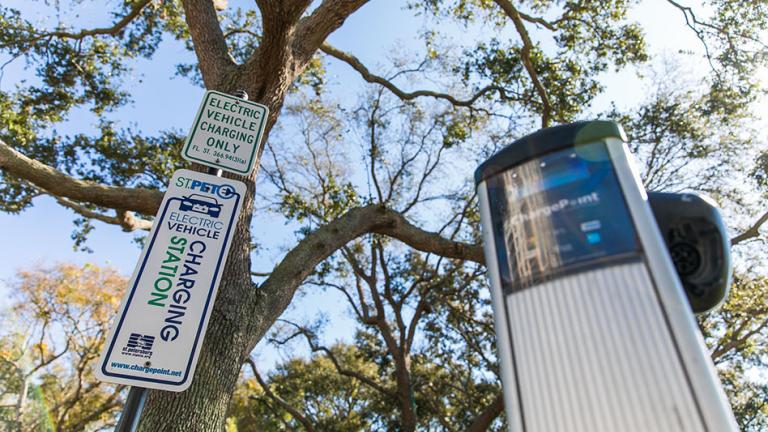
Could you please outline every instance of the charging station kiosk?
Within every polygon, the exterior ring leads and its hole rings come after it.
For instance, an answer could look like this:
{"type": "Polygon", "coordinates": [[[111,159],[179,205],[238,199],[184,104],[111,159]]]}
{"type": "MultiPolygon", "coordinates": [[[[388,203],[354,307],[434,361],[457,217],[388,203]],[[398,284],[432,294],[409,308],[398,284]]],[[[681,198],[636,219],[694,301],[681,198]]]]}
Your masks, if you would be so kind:
{"type": "Polygon", "coordinates": [[[514,142],[480,165],[475,174],[479,201],[485,253],[492,297],[506,411],[511,432],[590,431],[699,431],[720,432],[737,431],[736,423],[694,318],[683,287],[626,146],[626,137],[620,125],[606,121],[592,121],[547,128],[514,142]]]}

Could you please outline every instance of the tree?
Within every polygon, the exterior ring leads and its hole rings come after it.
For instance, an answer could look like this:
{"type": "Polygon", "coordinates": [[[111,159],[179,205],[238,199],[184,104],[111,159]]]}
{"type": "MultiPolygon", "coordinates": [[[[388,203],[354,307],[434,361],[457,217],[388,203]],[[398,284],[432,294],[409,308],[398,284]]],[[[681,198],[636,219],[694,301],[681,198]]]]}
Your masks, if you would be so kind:
{"type": "MultiPolygon", "coordinates": [[[[238,430],[283,430],[290,431],[304,429],[315,431],[355,431],[376,429],[375,412],[387,407],[387,401],[380,399],[364,385],[350,378],[338,374],[332,361],[324,357],[317,357],[309,361],[294,359],[282,365],[267,380],[259,373],[254,361],[249,360],[250,372],[254,375],[238,388],[230,414],[235,419],[238,430]]],[[[354,346],[339,345],[331,348],[336,359],[341,358],[345,364],[352,363],[357,371],[363,373],[372,373],[371,367],[356,350],[354,346]]]]}
{"type": "Polygon", "coordinates": [[[122,386],[113,386],[100,382],[94,377],[93,369],[104,343],[114,309],[118,306],[127,281],[114,270],[87,265],[80,267],[68,264],[62,264],[55,267],[20,271],[13,286],[14,302],[2,316],[3,330],[0,334],[0,359],[2,374],[0,381],[0,390],[7,399],[15,402],[8,407],[12,413],[5,421],[10,430],[69,431],[96,430],[114,425],[115,415],[122,404],[120,393],[122,386]]]}
{"type": "Polygon", "coordinates": [[[738,421],[742,431],[755,431],[764,430],[768,424],[768,384],[749,377],[750,372],[764,370],[768,365],[766,354],[768,350],[768,310],[765,299],[768,283],[764,276],[744,275],[737,275],[729,300],[721,309],[700,319],[700,325],[711,351],[711,355],[718,369],[738,421]]]}
{"type": "MultiPolygon", "coordinates": [[[[490,133],[485,153],[534,127],[575,119],[601,90],[598,73],[647,60],[641,27],[625,20],[629,2],[622,0],[599,2],[432,0],[408,3],[414,12],[429,15],[427,36],[442,26],[484,26],[493,30],[511,29],[511,41],[494,36],[468,47],[460,58],[450,58],[431,42],[426,44],[424,62],[412,68],[421,85],[433,78],[452,91],[402,90],[402,74],[388,77],[374,73],[356,57],[325,42],[367,0],[282,1],[256,0],[256,10],[220,10],[227,2],[126,0],[118,7],[114,24],[89,29],[57,28],[40,30],[19,12],[5,7],[0,16],[0,51],[27,62],[36,79],[0,95],[0,167],[3,171],[0,197],[4,211],[17,212],[29,207],[34,197],[47,193],[82,216],[80,234],[86,233],[93,218],[134,230],[148,227],[171,172],[182,165],[176,152],[182,137],[170,131],[153,137],[114,124],[107,114],[118,111],[131,97],[123,81],[136,57],[151,58],[164,38],[183,40],[195,54],[196,64],[180,64],[179,71],[208,88],[228,92],[241,89],[270,109],[264,148],[271,145],[271,134],[291,93],[322,93],[322,63],[327,57],[343,62],[407,106],[423,99],[434,99],[445,113],[443,121],[435,126],[444,137],[443,147],[466,145],[481,126],[506,133],[490,133]],[[76,108],[87,108],[100,120],[98,133],[63,136],[56,132],[61,121],[76,108]]],[[[356,199],[343,184],[326,182],[326,200],[342,199],[339,206],[322,206],[324,218],[316,218],[293,247],[258,286],[251,279],[251,234],[248,226],[253,213],[256,171],[245,179],[248,189],[192,387],[181,394],[151,391],[140,427],[144,430],[184,429],[213,431],[222,428],[240,369],[254,348],[291,301],[299,286],[328,258],[353,247],[355,239],[363,236],[374,251],[389,237],[436,257],[483,262],[481,249],[467,231],[456,240],[403,214],[407,206],[393,207],[390,194],[378,184],[376,168],[388,150],[376,145],[375,138],[385,127],[380,123],[381,108],[374,105],[362,115],[371,122],[372,145],[364,167],[373,188],[356,199]]],[[[756,97],[754,70],[762,64],[764,49],[758,35],[766,26],[766,12],[761,2],[713,1],[713,19],[703,22],[690,9],[670,1],[705,44],[712,68],[707,91],[743,110],[756,97]]],[[[418,211],[426,206],[422,196],[411,206],[418,211]]],[[[401,412],[407,412],[407,401],[399,395],[401,412]]],[[[712,105],[713,115],[724,108],[712,105]]],[[[399,179],[397,168],[388,174],[399,179]]]]}
{"type": "MultiPolygon", "coordinates": [[[[278,348],[301,339],[314,363],[329,362],[340,378],[367,388],[357,398],[366,402],[355,408],[357,414],[371,419],[374,429],[418,430],[484,430],[496,421],[502,407],[498,375],[495,359],[489,298],[484,282],[484,269],[475,262],[419,253],[376,233],[352,241],[323,263],[301,288],[305,290],[322,289],[345,303],[355,325],[355,356],[345,355],[348,346],[327,347],[322,341],[323,326],[282,320],[282,330],[268,338],[278,348]]],[[[430,102],[403,103],[380,88],[372,89],[350,116],[338,116],[315,100],[310,111],[290,106],[287,116],[299,115],[304,139],[281,144],[279,153],[270,145],[264,171],[270,185],[265,185],[263,195],[282,198],[272,204],[274,209],[306,229],[323,225],[357,204],[366,186],[356,181],[344,161],[356,157],[346,151],[351,141],[359,145],[361,153],[370,156],[369,166],[375,197],[410,219],[431,218],[423,206],[445,206],[435,228],[443,236],[454,241],[477,242],[479,226],[472,189],[463,178],[447,183],[445,168],[460,163],[473,152],[453,143],[458,138],[442,126],[457,121],[454,111],[430,102]],[[353,132],[354,139],[334,132],[342,130],[353,132]]],[[[311,429],[338,430],[343,424],[319,426],[310,415],[302,415],[311,429]]],[[[303,403],[291,405],[284,400],[275,406],[278,411],[293,406],[298,414],[306,410],[303,403]]],[[[287,368],[278,375],[292,379],[287,368]]],[[[341,325],[330,321],[325,328],[341,325]]],[[[477,249],[475,260],[483,259],[477,249]]]]}

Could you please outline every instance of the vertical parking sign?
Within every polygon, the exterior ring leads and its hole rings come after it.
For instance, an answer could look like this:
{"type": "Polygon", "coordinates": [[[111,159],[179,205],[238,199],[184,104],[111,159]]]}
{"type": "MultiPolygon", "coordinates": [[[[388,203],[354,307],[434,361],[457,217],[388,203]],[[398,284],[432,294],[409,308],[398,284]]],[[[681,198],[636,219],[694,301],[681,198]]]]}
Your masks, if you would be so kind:
{"type": "Polygon", "coordinates": [[[171,391],[183,391],[190,385],[227,256],[245,192],[245,185],[237,181],[183,169],[175,172],[161,205],[106,343],[96,374],[103,381],[171,391]]]}

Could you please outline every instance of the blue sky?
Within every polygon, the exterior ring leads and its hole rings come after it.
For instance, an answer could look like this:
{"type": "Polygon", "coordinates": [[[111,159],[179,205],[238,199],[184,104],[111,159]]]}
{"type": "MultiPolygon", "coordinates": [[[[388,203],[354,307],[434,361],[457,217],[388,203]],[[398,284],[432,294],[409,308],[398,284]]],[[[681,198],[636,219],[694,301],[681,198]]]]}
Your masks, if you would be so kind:
{"type": "MultiPolygon", "coordinates": [[[[117,227],[96,222],[87,244],[94,253],[74,252],[71,237],[73,212],[59,206],[51,198],[37,198],[33,207],[18,215],[0,214],[0,226],[4,235],[5,247],[0,250],[0,304],[7,301],[7,284],[19,268],[63,262],[92,263],[113,265],[127,276],[132,272],[140,251],[133,241],[134,234],[126,234],[117,227]]],[[[183,78],[172,78],[176,63],[183,59],[191,60],[192,56],[178,43],[165,43],[152,60],[139,60],[136,65],[136,74],[128,83],[134,91],[132,104],[119,112],[120,121],[150,132],[173,128],[187,131],[204,92],[183,78]]],[[[341,30],[329,37],[332,44],[357,56],[374,71],[387,64],[386,56],[395,51],[416,50],[422,46],[417,36],[424,19],[401,7],[402,3],[385,0],[374,0],[349,19],[341,30]]],[[[673,53],[682,46],[698,52],[700,47],[698,40],[685,26],[682,14],[664,1],[646,1],[633,10],[631,18],[641,23],[647,31],[647,39],[652,53],[673,53]]],[[[254,263],[255,270],[269,271],[275,260],[295,238],[274,216],[260,215],[253,222],[255,240],[273,247],[254,263]]],[[[631,69],[618,74],[608,74],[603,78],[608,90],[595,102],[594,110],[599,111],[614,102],[621,106],[631,106],[643,97],[644,90],[631,69]]],[[[353,101],[364,87],[363,81],[349,67],[334,60],[328,60],[328,71],[331,91],[338,100],[353,101]]],[[[293,305],[291,314],[310,316],[323,309],[343,315],[340,299],[320,293],[309,293],[293,305]]],[[[65,127],[73,132],[92,130],[96,122],[87,112],[74,114],[65,127]]],[[[0,86],[6,91],[16,82],[27,77],[23,63],[17,61],[8,68],[0,86]]],[[[43,20],[47,18],[39,3],[26,0],[5,0],[4,6],[31,11],[43,20]]],[[[77,27],[104,26],[113,21],[107,15],[89,12],[88,17],[76,18],[77,27]]],[[[457,29],[446,34],[457,42],[469,40],[481,29],[465,31],[457,29]]],[[[229,0],[231,6],[242,4],[251,8],[254,2],[229,0]]]]}

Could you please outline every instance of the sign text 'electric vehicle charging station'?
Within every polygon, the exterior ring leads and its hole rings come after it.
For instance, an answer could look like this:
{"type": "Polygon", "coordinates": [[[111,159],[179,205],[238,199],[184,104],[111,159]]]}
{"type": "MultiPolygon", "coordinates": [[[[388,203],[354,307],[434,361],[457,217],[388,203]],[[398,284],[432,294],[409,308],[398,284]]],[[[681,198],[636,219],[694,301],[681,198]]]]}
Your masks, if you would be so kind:
{"type": "Polygon", "coordinates": [[[242,182],[183,169],[175,172],[158,212],[106,343],[97,371],[99,378],[104,381],[162,390],[183,391],[190,385],[225,263],[246,188],[242,182]]]}
{"type": "Polygon", "coordinates": [[[647,195],[632,165],[621,126],[611,122],[593,121],[545,129],[514,142],[483,163],[475,173],[480,206],[486,260],[491,287],[505,401],[510,430],[518,432],[585,431],[737,431],[737,427],[697,327],[683,287],[697,312],[707,310],[720,303],[727,292],[730,262],[719,214],[696,196],[660,197],[656,222],[647,195]],[[675,213],[665,201],[684,207],[690,202],[693,214],[667,221],[675,213]],[[680,245],[689,245],[688,255],[677,253],[673,261],[668,250],[683,250],[680,245]]]}

